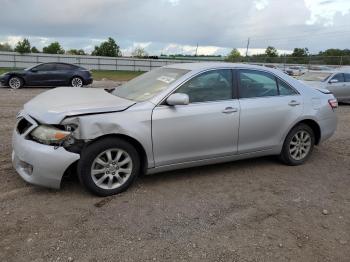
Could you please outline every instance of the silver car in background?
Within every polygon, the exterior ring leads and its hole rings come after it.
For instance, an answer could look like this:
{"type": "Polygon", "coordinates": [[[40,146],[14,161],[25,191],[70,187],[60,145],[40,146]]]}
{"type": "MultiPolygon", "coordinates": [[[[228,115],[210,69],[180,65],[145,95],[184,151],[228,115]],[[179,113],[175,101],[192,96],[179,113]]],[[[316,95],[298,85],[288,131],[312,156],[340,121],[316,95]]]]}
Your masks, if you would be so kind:
{"type": "Polygon", "coordinates": [[[185,63],[170,65],[148,72],[113,90],[72,88],[58,88],[42,93],[24,105],[24,109],[18,114],[16,127],[13,133],[13,165],[21,177],[29,183],[59,189],[62,176],[70,170],[77,168],[79,178],[83,186],[93,193],[102,196],[112,195],[126,190],[140,173],[150,174],[176,169],[270,155],[279,155],[281,160],[288,165],[300,165],[308,159],[314,147],[333,135],[336,129],[336,114],[337,100],[327,90],[310,88],[279,70],[242,64],[220,63],[185,63]]]}
{"type": "Polygon", "coordinates": [[[303,75],[297,78],[307,85],[318,88],[323,88],[329,90],[336,97],[339,102],[350,102],[350,71],[342,71],[336,70],[338,71],[311,71],[307,72],[303,75]]]}

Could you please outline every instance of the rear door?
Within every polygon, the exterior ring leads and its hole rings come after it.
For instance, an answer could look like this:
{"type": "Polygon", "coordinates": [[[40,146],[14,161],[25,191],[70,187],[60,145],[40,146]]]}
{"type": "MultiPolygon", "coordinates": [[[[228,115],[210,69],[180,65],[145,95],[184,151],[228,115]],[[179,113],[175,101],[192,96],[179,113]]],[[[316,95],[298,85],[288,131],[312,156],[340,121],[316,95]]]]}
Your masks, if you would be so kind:
{"type": "Polygon", "coordinates": [[[284,135],[288,130],[290,126],[302,113],[302,98],[295,89],[294,89],[285,82],[268,72],[248,69],[237,70],[239,91],[239,99],[241,111],[240,114],[240,125],[239,132],[238,153],[245,153],[268,150],[278,147],[283,141],[284,135]]]}
{"type": "Polygon", "coordinates": [[[73,73],[76,68],[74,65],[65,64],[61,63],[63,64],[56,64],[56,68],[55,77],[57,81],[57,85],[70,85],[70,81],[73,76],[73,73]]]}
{"type": "Polygon", "coordinates": [[[237,153],[237,145],[239,122],[239,105],[238,100],[234,97],[233,92],[232,70],[228,69],[219,69],[205,72],[193,78],[178,88],[175,92],[188,94],[190,99],[190,104],[186,105],[169,106],[165,103],[159,105],[154,109],[152,117],[152,133],[154,156],[156,166],[160,166],[212,158],[231,155],[237,153]]]}

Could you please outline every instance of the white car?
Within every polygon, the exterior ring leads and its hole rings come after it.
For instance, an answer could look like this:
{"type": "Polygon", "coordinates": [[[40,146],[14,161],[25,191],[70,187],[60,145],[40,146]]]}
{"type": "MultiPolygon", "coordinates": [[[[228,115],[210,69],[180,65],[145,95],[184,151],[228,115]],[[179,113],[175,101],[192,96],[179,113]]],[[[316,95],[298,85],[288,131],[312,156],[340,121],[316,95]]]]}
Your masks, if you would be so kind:
{"type": "Polygon", "coordinates": [[[291,76],[299,76],[305,73],[306,71],[307,73],[307,69],[305,67],[301,66],[290,66],[289,68],[285,69],[285,73],[286,73],[291,76]]]}

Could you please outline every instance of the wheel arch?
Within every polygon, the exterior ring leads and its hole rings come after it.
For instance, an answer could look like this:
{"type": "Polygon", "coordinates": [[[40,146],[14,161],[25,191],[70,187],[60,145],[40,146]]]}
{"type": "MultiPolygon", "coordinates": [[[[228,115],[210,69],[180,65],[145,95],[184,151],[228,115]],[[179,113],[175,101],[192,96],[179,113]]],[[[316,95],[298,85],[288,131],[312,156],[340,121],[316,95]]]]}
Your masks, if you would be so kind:
{"type": "Polygon", "coordinates": [[[73,78],[76,78],[77,77],[81,79],[83,83],[83,85],[85,85],[85,81],[83,77],[77,74],[75,74],[69,78],[69,84],[71,85],[73,78]]]}
{"type": "Polygon", "coordinates": [[[21,79],[24,86],[26,83],[25,78],[21,75],[19,75],[15,73],[11,74],[10,74],[7,81],[7,85],[9,85],[9,82],[12,77],[17,77],[21,79]]]}
{"type": "Polygon", "coordinates": [[[315,136],[315,145],[318,145],[320,141],[321,137],[321,129],[319,125],[315,120],[311,119],[305,119],[301,120],[294,125],[293,126],[290,130],[291,130],[296,126],[300,124],[305,124],[309,126],[313,131],[315,136]]]}
{"type": "Polygon", "coordinates": [[[124,134],[108,134],[104,135],[97,137],[91,141],[89,143],[87,146],[92,143],[94,143],[103,139],[110,138],[118,138],[128,142],[129,143],[133,146],[134,146],[138,153],[140,157],[141,161],[141,169],[140,169],[142,174],[145,174],[147,170],[148,166],[147,154],[146,151],[143,146],[139,141],[132,137],[124,134]]]}

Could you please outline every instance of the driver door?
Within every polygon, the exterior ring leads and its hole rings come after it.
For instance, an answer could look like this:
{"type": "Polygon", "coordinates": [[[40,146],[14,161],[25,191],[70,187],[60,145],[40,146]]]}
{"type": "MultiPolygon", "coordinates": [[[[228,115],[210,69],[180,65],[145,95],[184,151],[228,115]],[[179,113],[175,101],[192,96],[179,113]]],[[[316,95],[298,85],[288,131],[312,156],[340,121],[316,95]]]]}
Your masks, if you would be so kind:
{"type": "Polygon", "coordinates": [[[168,106],[165,102],[155,107],[152,117],[152,131],[153,147],[155,163],[156,167],[167,165],[207,159],[211,158],[231,155],[237,153],[237,147],[239,120],[239,104],[233,95],[233,77],[232,70],[228,69],[222,69],[205,72],[193,78],[178,88],[175,92],[188,94],[191,102],[187,105],[168,106]]]}
{"type": "Polygon", "coordinates": [[[55,72],[56,68],[54,63],[45,63],[47,64],[42,64],[35,67],[28,72],[27,79],[27,81],[28,85],[35,86],[51,86],[55,84],[56,79],[55,72]]]}

